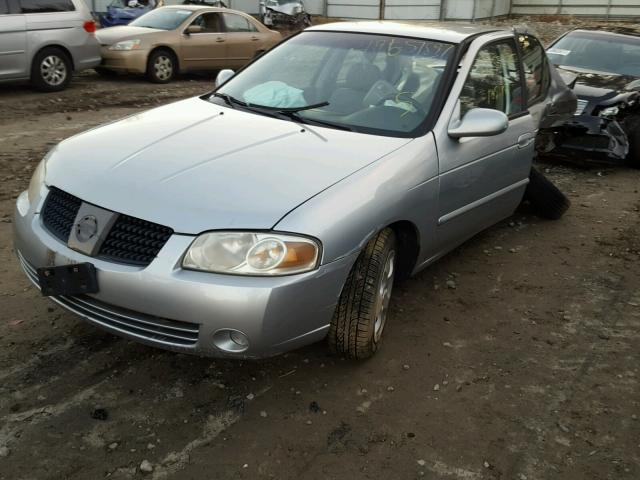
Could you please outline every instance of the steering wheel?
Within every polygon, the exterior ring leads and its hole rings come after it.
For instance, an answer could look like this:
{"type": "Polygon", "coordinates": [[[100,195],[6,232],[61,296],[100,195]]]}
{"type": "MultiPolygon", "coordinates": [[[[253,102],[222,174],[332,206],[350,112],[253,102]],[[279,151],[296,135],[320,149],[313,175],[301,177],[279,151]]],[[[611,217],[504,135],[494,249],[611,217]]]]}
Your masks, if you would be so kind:
{"type": "MultiPolygon", "coordinates": [[[[376,106],[381,106],[384,102],[388,100],[392,100],[397,103],[403,103],[401,102],[409,103],[416,108],[417,112],[422,114],[426,116],[427,113],[422,104],[415,99],[411,96],[411,92],[407,92],[397,91],[397,92],[388,94],[382,97],[376,104],[376,106]]],[[[407,112],[402,115],[405,115],[410,112],[407,112]]]]}

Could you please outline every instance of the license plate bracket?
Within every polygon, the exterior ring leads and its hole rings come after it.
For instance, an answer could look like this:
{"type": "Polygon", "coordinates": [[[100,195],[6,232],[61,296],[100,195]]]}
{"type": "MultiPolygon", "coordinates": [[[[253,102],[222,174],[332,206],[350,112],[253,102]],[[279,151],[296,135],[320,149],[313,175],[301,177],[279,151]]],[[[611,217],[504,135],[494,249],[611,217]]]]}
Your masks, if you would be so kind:
{"type": "Polygon", "coordinates": [[[94,293],[98,293],[98,286],[96,269],[93,264],[87,262],[83,263],[51,267],[43,267],[37,269],[37,273],[42,296],[76,295],[94,293]]]}

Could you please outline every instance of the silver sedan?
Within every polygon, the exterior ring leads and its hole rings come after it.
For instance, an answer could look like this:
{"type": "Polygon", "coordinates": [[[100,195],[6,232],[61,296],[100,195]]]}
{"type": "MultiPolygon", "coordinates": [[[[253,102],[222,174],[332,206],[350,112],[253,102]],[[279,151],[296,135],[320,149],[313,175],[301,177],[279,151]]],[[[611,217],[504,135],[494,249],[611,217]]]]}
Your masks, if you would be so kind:
{"type": "Polygon", "coordinates": [[[522,199],[529,180],[536,133],[540,126],[571,115],[576,101],[548,63],[540,43],[527,32],[484,30],[467,26],[431,26],[376,22],[360,22],[315,26],[287,40],[239,72],[221,71],[214,92],[137,114],[65,140],[50,151],[37,168],[28,189],[18,197],[15,215],[15,249],[26,275],[52,300],[97,326],[153,346],[202,355],[253,358],[273,355],[327,338],[331,350],[353,358],[367,358],[378,350],[386,324],[394,280],[417,272],[475,234],[512,214],[522,199]]]}

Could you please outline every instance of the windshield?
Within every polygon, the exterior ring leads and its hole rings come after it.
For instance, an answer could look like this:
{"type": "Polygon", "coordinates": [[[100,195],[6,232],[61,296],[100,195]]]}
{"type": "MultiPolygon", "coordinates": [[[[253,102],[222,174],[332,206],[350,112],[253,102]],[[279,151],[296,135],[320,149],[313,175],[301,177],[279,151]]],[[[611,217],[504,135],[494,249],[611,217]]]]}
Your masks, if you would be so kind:
{"type": "Polygon", "coordinates": [[[128,25],[142,27],[165,30],[171,30],[175,29],[187,19],[193,12],[189,10],[178,9],[174,8],[162,8],[153,10],[141,16],[128,25]]]}
{"type": "Polygon", "coordinates": [[[547,51],[548,56],[551,62],[559,66],[575,67],[595,71],[640,77],[640,38],[616,34],[607,34],[595,32],[573,32],[562,38],[547,51]]]}
{"type": "Polygon", "coordinates": [[[295,118],[303,122],[315,122],[353,130],[384,135],[408,137],[423,124],[432,107],[434,97],[448,61],[453,55],[453,45],[435,41],[366,34],[310,31],[299,34],[263,56],[229,81],[215,93],[219,96],[223,95],[255,107],[268,107],[272,109],[298,109],[315,104],[319,107],[296,112],[295,118]]]}

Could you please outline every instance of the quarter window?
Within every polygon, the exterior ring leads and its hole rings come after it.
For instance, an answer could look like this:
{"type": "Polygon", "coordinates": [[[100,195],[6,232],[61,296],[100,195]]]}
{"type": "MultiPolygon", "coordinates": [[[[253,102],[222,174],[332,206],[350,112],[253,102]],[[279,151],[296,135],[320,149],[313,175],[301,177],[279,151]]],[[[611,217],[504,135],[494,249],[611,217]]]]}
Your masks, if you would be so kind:
{"type": "Polygon", "coordinates": [[[59,12],[74,11],[75,8],[71,0],[20,0],[21,13],[40,13],[59,12]]]}
{"type": "Polygon", "coordinates": [[[254,25],[250,23],[247,19],[240,15],[224,13],[224,21],[228,32],[253,32],[257,31],[254,25]]]}
{"type": "Polygon", "coordinates": [[[536,38],[529,35],[518,35],[518,41],[522,54],[522,60],[525,78],[528,100],[528,105],[533,105],[546,96],[550,81],[550,73],[547,58],[544,50],[536,38]]]}
{"type": "Polygon", "coordinates": [[[487,108],[501,111],[508,115],[513,115],[524,110],[523,92],[518,59],[514,42],[510,41],[503,41],[493,43],[484,47],[479,51],[462,91],[460,98],[462,115],[472,108],[487,108]]]}

